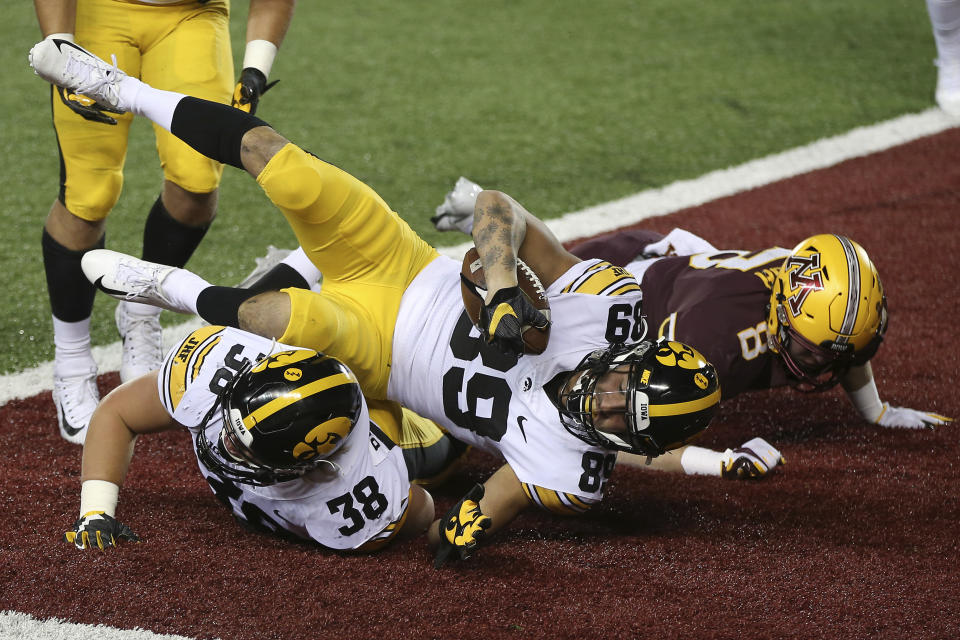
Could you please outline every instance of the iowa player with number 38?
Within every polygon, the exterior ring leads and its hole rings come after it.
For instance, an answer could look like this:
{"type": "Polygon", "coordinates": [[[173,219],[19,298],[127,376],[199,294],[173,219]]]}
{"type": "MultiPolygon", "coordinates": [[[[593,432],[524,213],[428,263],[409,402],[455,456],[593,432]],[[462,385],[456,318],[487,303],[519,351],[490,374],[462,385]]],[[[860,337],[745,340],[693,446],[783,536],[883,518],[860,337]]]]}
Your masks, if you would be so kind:
{"type": "Polygon", "coordinates": [[[532,503],[565,514],[581,513],[601,499],[619,450],[653,458],[699,435],[715,411],[721,395],[713,367],[696,351],[677,342],[643,343],[640,287],[630,272],[600,260],[583,261],[566,251],[546,226],[503,192],[485,191],[477,198],[476,246],[486,274],[488,324],[478,331],[466,313],[460,293],[460,263],[438,255],[372,189],[349,174],[294,145],[257,118],[217,104],[154,89],[88,54],[55,50],[40,43],[31,53],[31,65],[43,78],[61,82],[66,67],[83,68],[98,81],[95,97],[113,108],[147,116],[201,152],[250,173],[289,222],[314,270],[324,274],[321,293],[298,287],[256,294],[210,286],[191,273],[102,250],[87,253],[83,265],[86,276],[111,295],[198,313],[217,324],[238,324],[250,331],[333,355],[353,369],[367,397],[389,398],[441,424],[455,437],[504,458],[505,464],[486,481],[478,512],[471,503],[430,529],[431,540],[442,546],[462,537],[461,515],[482,513],[492,518],[491,534],[532,503]],[[545,352],[522,356],[522,326],[544,326],[545,318],[519,293],[516,268],[519,257],[540,277],[549,297],[553,325],[545,352]]]}
{"type": "Polygon", "coordinates": [[[133,440],[139,435],[186,427],[191,433],[201,472],[220,501],[248,528],[341,551],[374,551],[395,538],[421,534],[434,517],[432,497],[419,486],[411,485],[403,453],[394,441],[408,425],[399,424],[396,416],[410,417],[383,403],[368,407],[352,372],[336,359],[305,349],[296,349],[235,329],[208,325],[191,333],[167,355],[160,370],[116,388],[95,411],[84,447],[80,517],[65,537],[79,548],[104,548],[139,538],[115,517],[119,488],[124,481],[133,440]]]}

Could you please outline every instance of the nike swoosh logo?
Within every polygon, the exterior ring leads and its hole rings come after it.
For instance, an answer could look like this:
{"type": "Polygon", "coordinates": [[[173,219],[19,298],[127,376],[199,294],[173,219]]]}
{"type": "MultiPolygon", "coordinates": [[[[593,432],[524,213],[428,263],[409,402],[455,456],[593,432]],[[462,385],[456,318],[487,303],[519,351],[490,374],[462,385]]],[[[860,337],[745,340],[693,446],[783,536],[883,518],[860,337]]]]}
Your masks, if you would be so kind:
{"type": "Polygon", "coordinates": [[[107,294],[113,296],[121,296],[125,298],[128,296],[127,292],[120,290],[112,289],[107,287],[102,284],[103,276],[101,276],[93,283],[98,289],[107,294]]]}
{"type": "Polygon", "coordinates": [[[286,523],[291,527],[300,528],[298,525],[285,518],[285,517],[280,514],[279,510],[275,509],[274,508],[274,513],[278,518],[286,523]]]}
{"type": "Polygon", "coordinates": [[[524,416],[518,416],[517,421],[518,426],[520,430],[525,442],[527,442],[525,431],[522,423],[528,419],[524,416]]]}
{"type": "Polygon", "coordinates": [[[63,430],[68,436],[74,436],[78,434],[82,431],[83,427],[74,427],[70,425],[66,418],[65,413],[61,411],[61,422],[63,430]]]}

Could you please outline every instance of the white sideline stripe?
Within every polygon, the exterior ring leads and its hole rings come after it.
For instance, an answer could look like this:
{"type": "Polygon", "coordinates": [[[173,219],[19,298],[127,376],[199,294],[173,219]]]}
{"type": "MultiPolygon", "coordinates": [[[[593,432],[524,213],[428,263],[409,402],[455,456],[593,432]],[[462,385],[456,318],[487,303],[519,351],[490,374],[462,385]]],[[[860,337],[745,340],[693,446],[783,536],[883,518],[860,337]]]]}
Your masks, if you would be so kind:
{"type": "MultiPolygon", "coordinates": [[[[713,200],[842,162],[846,160],[880,151],[957,126],[960,122],[935,107],[919,113],[907,115],[873,125],[854,129],[846,133],[726,169],[714,171],[695,179],[678,181],[661,188],[648,190],[617,200],[594,206],[550,220],[547,224],[562,241],[609,231],[652,217],[699,205],[713,200]]],[[[12,399],[29,397],[51,388],[53,363],[45,362],[25,371],[0,376],[0,405],[12,399]]],[[[120,342],[94,348],[94,356],[100,364],[100,373],[118,370],[120,362],[120,342]]],[[[196,320],[177,326],[164,329],[164,343],[167,348],[201,323],[196,320]]],[[[440,253],[459,260],[473,243],[467,242],[454,246],[441,248],[440,253]]]]}
{"type": "Polygon", "coordinates": [[[43,620],[39,620],[27,614],[3,610],[0,614],[0,640],[77,640],[87,638],[95,638],[99,640],[194,640],[187,637],[178,635],[160,634],[139,628],[129,629],[119,629],[101,625],[76,624],[55,618],[43,620]]]}
{"type": "MultiPolygon", "coordinates": [[[[694,179],[678,181],[660,188],[647,190],[627,197],[594,206],[547,221],[548,225],[561,241],[595,235],[633,224],[645,219],[700,205],[727,196],[893,147],[960,125],[960,120],[949,116],[938,108],[932,108],[920,113],[907,115],[873,125],[857,128],[843,134],[729,168],[711,172],[694,179]]],[[[456,246],[439,249],[443,254],[459,260],[471,246],[471,241],[456,246]]]]}

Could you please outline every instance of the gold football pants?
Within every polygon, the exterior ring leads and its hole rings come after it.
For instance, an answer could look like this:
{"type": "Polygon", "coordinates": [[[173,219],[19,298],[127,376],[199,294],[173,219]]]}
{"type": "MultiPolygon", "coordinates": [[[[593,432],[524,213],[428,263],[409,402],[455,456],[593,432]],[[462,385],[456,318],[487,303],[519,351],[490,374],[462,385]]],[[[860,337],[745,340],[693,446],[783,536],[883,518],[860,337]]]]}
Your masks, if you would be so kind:
{"type": "MultiPolygon", "coordinates": [[[[118,67],[132,77],[138,77],[152,86],[229,104],[234,81],[228,24],[229,0],[162,5],[114,0],[78,0],[75,37],[77,43],[109,63],[115,54],[118,67]]],[[[65,106],[54,88],[52,95],[53,117],[62,163],[60,197],[68,211],[83,219],[94,221],[106,218],[120,196],[132,114],[116,115],[116,126],[86,120],[65,106]]],[[[201,155],[160,127],[153,125],[157,149],[164,177],[186,190],[196,193],[207,193],[217,189],[222,171],[220,164],[201,155]]]]}
{"type": "Polygon", "coordinates": [[[342,170],[321,160],[292,144],[287,144],[268,163],[257,179],[272,202],[281,209],[306,253],[322,273],[324,280],[321,294],[301,289],[286,289],[292,304],[290,320],[280,342],[311,348],[338,358],[354,371],[367,398],[384,399],[389,379],[393,332],[403,292],[418,273],[439,254],[419,237],[369,186],[342,170]]]}

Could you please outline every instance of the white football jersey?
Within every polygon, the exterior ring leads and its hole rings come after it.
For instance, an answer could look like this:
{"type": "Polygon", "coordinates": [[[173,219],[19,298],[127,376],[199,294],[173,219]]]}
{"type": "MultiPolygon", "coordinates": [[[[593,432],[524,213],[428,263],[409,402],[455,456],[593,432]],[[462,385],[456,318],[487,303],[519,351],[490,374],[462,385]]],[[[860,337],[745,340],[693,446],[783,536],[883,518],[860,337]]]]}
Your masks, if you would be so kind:
{"type": "MultiPolygon", "coordinates": [[[[235,516],[259,529],[265,529],[285,537],[314,541],[328,548],[340,550],[374,548],[394,535],[408,507],[410,486],[401,450],[370,421],[367,406],[363,403],[361,418],[345,439],[343,446],[329,458],[330,463],[298,479],[267,486],[246,485],[217,475],[198,460],[201,471],[220,501],[228,505],[235,516]]],[[[190,430],[195,446],[198,432],[217,399],[217,394],[249,360],[255,362],[272,353],[295,348],[236,329],[208,325],[193,332],[171,350],[164,360],[158,379],[158,388],[163,405],[172,417],[190,430]]],[[[217,442],[223,422],[219,408],[210,415],[204,428],[208,441],[217,442]]]]}
{"type": "Polygon", "coordinates": [[[547,289],[552,324],[548,348],[541,354],[511,358],[483,340],[465,312],[459,285],[460,264],[441,256],[420,272],[403,295],[395,332],[388,396],[423,416],[433,419],[458,439],[505,458],[533,501],[548,509],[562,513],[581,512],[600,499],[616,458],[615,452],[587,444],[570,433],[561,424],[558,411],[542,387],[561,372],[573,371],[586,355],[613,342],[636,341],[644,336],[647,327],[641,316],[641,290],[634,277],[622,268],[595,259],[577,263],[547,289]]]}

